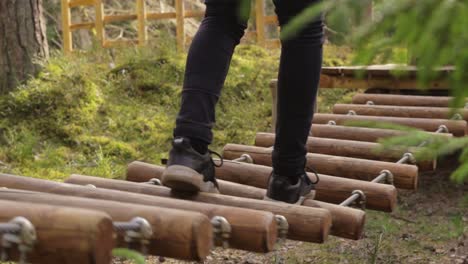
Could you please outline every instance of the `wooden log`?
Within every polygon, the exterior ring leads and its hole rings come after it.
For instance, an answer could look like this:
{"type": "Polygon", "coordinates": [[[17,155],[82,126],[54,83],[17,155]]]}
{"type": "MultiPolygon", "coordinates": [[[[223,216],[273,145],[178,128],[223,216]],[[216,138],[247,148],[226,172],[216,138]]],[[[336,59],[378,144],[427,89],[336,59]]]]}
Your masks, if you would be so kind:
{"type": "MultiPolygon", "coordinates": [[[[402,136],[408,133],[403,131],[387,129],[368,128],[360,127],[343,126],[335,125],[313,124],[310,132],[310,136],[322,138],[329,138],[359,141],[372,142],[376,142],[381,139],[398,136],[402,136]]],[[[453,136],[447,133],[438,134],[431,132],[427,132],[434,135],[453,136]]]]}
{"type": "Polygon", "coordinates": [[[417,128],[427,131],[434,132],[439,129],[440,125],[445,125],[451,133],[455,136],[460,137],[465,136],[465,132],[467,127],[467,122],[463,120],[464,121],[458,121],[442,119],[409,118],[394,117],[372,116],[354,116],[348,115],[326,114],[315,114],[313,120],[313,124],[326,124],[330,121],[335,121],[339,125],[343,125],[345,122],[358,121],[385,122],[417,128]]]}
{"type": "Polygon", "coordinates": [[[44,192],[56,194],[122,202],[184,210],[199,212],[206,215],[210,219],[216,216],[221,216],[227,219],[232,229],[229,245],[234,248],[257,252],[266,252],[271,251],[276,241],[277,233],[275,216],[271,213],[248,209],[200,203],[189,201],[177,200],[168,198],[151,196],[113,190],[97,189],[69,184],[5,174],[0,174],[0,186],[17,189],[44,192]]]}
{"type": "MultiPolygon", "coordinates": [[[[200,261],[206,258],[209,254],[212,247],[213,235],[210,221],[205,215],[195,212],[177,210],[159,207],[92,199],[36,192],[9,189],[5,190],[0,190],[0,199],[29,203],[35,203],[95,210],[107,213],[115,221],[127,222],[136,217],[141,217],[147,220],[153,229],[153,236],[149,239],[147,247],[147,253],[151,255],[167,257],[188,260],[200,261]]],[[[118,247],[127,247],[127,243],[119,233],[118,247]]]]}
{"type": "Polygon", "coordinates": [[[353,97],[352,102],[354,104],[365,104],[370,101],[377,105],[409,106],[432,107],[449,107],[454,97],[430,96],[412,96],[404,95],[382,94],[357,94],[353,97]]]}
{"type": "Polygon", "coordinates": [[[225,195],[206,193],[200,193],[193,195],[185,195],[173,193],[170,189],[162,186],[154,186],[125,181],[111,180],[102,178],[77,175],[73,175],[65,181],[74,184],[86,185],[91,184],[99,188],[111,189],[155,196],[160,196],[181,199],[187,199],[199,202],[259,210],[271,212],[276,215],[282,215],[288,220],[289,226],[288,238],[304,241],[313,242],[323,242],[327,235],[331,226],[331,214],[326,210],[314,208],[305,208],[287,204],[256,200],[225,195]]]}
{"type": "MultiPolygon", "coordinates": [[[[324,175],[320,175],[320,181],[316,186],[316,200],[323,201],[329,203],[340,203],[350,196],[354,190],[361,190],[366,194],[367,200],[367,208],[387,212],[391,212],[395,209],[397,201],[397,191],[394,186],[367,182],[324,175]]],[[[245,194],[239,193],[242,197],[247,196],[254,191],[249,190],[249,186],[261,188],[267,188],[268,181],[273,168],[265,166],[236,162],[225,160],[222,167],[216,169],[216,176],[220,181],[220,193],[229,193],[229,184],[232,182],[243,184],[245,190],[245,194]]],[[[160,178],[164,169],[164,167],[136,161],[129,164],[127,171],[127,180],[135,182],[146,182],[153,178],[160,178]]],[[[315,181],[315,175],[309,173],[309,177],[315,181]]]]}
{"type": "MultiPolygon", "coordinates": [[[[24,217],[30,221],[35,227],[37,239],[31,251],[27,253],[27,261],[30,263],[65,264],[83,263],[84,264],[110,264],[112,259],[111,252],[115,244],[113,224],[111,219],[106,213],[81,209],[61,207],[47,205],[31,204],[8,201],[0,201],[0,222],[9,222],[14,218],[20,216],[24,217]]],[[[16,248],[12,248],[6,251],[9,256],[9,260],[18,261],[19,257],[19,253],[16,248]]],[[[2,246],[0,243],[0,250],[2,246]]]]}
{"type": "MultiPolygon", "coordinates": [[[[405,152],[414,153],[418,148],[410,148],[406,150],[401,150],[396,148],[391,150],[387,149],[384,151],[379,151],[381,144],[369,142],[365,142],[346,140],[321,138],[315,137],[309,137],[307,141],[306,148],[309,153],[314,153],[348,157],[373,160],[378,160],[392,162],[396,162],[404,156],[405,152]]],[[[255,141],[255,146],[264,147],[270,147],[274,145],[275,139],[275,134],[267,133],[257,133],[255,141]]],[[[417,161],[416,165],[423,171],[428,171],[436,169],[436,160],[430,160],[428,161],[417,161]]]]}
{"type": "MultiPolygon", "coordinates": [[[[320,173],[347,178],[370,181],[377,177],[383,170],[389,170],[394,175],[394,183],[397,188],[410,189],[417,189],[418,167],[413,165],[400,164],[378,161],[326,155],[321,154],[307,153],[307,167],[313,168],[320,173]]],[[[258,147],[233,144],[229,144],[224,147],[223,157],[230,160],[238,158],[243,154],[249,154],[253,159],[255,164],[272,166],[271,155],[272,149],[258,147]]]]}
{"type": "MultiPolygon", "coordinates": [[[[365,214],[363,211],[340,206],[323,202],[311,200],[307,200],[301,205],[308,207],[322,208],[330,211],[332,218],[331,234],[340,237],[357,240],[361,238],[365,221],[365,214]]],[[[267,190],[222,180],[218,180],[219,188],[221,194],[259,200],[263,200],[267,190]]],[[[136,182],[145,182],[150,180],[153,178],[161,179],[164,168],[165,167],[142,163],[133,164],[132,162],[128,175],[127,173],[127,180],[136,180],[136,182]],[[148,171],[151,173],[140,174],[140,171],[148,171]]],[[[82,183],[86,182],[84,178],[82,183]]]]}
{"type": "MultiPolygon", "coordinates": [[[[354,111],[357,115],[372,116],[402,117],[407,118],[417,118],[440,119],[454,119],[454,114],[452,113],[452,109],[448,108],[436,107],[425,107],[403,106],[372,105],[348,104],[335,104],[333,108],[333,114],[347,114],[351,111],[354,111]]],[[[468,120],[468,109],[457,109],[456,114],[460,116],[464,121],[468,120]]]]}

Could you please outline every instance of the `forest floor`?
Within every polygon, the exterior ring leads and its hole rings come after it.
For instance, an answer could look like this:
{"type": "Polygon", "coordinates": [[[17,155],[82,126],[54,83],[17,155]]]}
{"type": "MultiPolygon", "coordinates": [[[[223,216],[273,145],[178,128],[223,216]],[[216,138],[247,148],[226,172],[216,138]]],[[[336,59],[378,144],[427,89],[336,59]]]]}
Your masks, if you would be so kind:
{"type": "MultiPolygon", "coordinates": [[[[368,210],[364,237],[360,241],[355,241],[332,237],[323,245],[291,241],[287,241],[278,247],[276,251],[266,254],[259,254],[229,249],[218,249],[213,252],[204,263],[249,264],[274,263],[344,263],[348,264],[367,263],[453,264],[468,264],[468,185],[457,186],[449,180],[451,169],[442,169],[435,172],[421,173],[419,191],[409,191],[399,190],[397,210],[390,214],[368,210]]],[[[164,263],[176,264],[189,263],[170,259],[166,259],[164,263]]],[[[147,263],[159,263],[158,259],[150,258],[147,263]]]]}

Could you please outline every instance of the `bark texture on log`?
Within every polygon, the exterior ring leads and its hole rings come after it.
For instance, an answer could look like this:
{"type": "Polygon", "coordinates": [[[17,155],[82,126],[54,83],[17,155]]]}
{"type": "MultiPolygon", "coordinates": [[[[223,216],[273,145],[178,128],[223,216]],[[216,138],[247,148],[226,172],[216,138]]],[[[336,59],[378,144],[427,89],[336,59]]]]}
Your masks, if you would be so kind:
{"type": "MultiPolygon", "coordinates": [[[[6,190],[0,190],[0,199],[19,202],[32,203],[39,207],[37,204],[45,204],[57,206],[62,206],[100,211],[108,214],[114,221],[127,222],[136,217],[141,217],[147,220],[153,229],[153,236],[148,240],[147,249],[147,253],[151,255],[198,261],[205,259],[209,254],[212,248],[212,229],[210,221],[205,215],[196,212],[177,210],[159,207],[109,201],[36,192],[11,189],[6,190]]],[[[117,247],[125,248],[129,245],[124,239],[123,235],[119,233],[117,247]]]]}
{"type": "Polygon", "coordinates": [[[237,207],[271,212],[276,215],[282,215],[288,220],[289,226],[288,238],[304,241],[320,243],[324,242],[329,232],[331,224],[331,216],[327,210],[312,208],[307,208],[288,204],[243,198],[218,194],[206,193],[201,192],[197,194],[186,195],[173,193],[170,189],[162,186],[154,186],[119,180],[111,180],[102,178],[78,175],[73,175],[65,181],[68,183],[83,185],[91,184],[101,188],[118,190],[155,196],[170,197],[180,199],[186,199],[204,203],[237,207]]]}
{"type": "Polygon", "coordinates": [[[206,215],[210,219],[216,216],[220,216],[225,217],[231,226],[232,230],[229,245],[234,248],[258,252],[266,252],[271,251],[276,241],[276,223],[274,215],[269,212],[240,208],[208,204],[182,200],[138,194],[127,192],[96,188],[92,188],[81,186],[50,181],[26,177],[4,174],[0,174],[0,186],[9,188],[33,191],[37,191],[70,196],[81,197],[130,203],[199,212],[206,215]]]}
{"type": "MultiPolygon", "coordinates": [[[[48,205],[23,203],[8,201],[0,201],[0,223],[8,222],[17,216],[21,216],[27,219],[34,225],[37,235],[37,241],[32,250],[27,255],[27,263],[57,264],[73,264],[77,263],[88,264],[109,264],[111,261],[111,252],[115,245],[114,233],[114,229],[111,218],[106,213],[95,211],[82,209],[52,206],[48,205]]],[[[6,251],[12,260],[18,260],[19,252],[13,248],[6,251]]]]}
{"type": "Polygon", "coordinates": [[[353,104],[365,104],[371,100],[375,105],[382,105],[405,106],[410,106],[433,107],[449,107],[453,97],[431,96],[412,96],[404,95],[382,94],[356,94],[352,100],[353,104]]]}
{"type": "Polygon", "coordinates": [[[25,81],[31,76],[36,74],[40,69],[39,65],[34,61],[37,59],[44,59],[48,58],[48,47],[45,29],[45,21],[43,17],[42,0],[10,0],[6,1],[0,1],[0,94],[4,94],[12,90],[19,84],[25,81]]]}
{"type": "MultiPolygon", "coordinates": [[[[320,181],[316,186],[316,200],[325,202],[338,204],[342,202],[350,196],[354,190],[361,190],[366,194],[367,200],[367,208],[387,212],[391,212],[396,208],[397,198],[397,191],[395,187],[391,185],[372,183],[364,181],[342,178],[325,175],[320,175],[320,181]]],[[[236,191],[241,196],[246,197],[253,192],[249,189],[255,187],[262,188],[266,188],[271,174],[272,168],[266,166],[251,164],[229,161],[224,161],[223,167],[216,168],[216,175],[220,184],[220,192],[225,193],[229,195],[230,186],[236,183],[243,184],[243,192],[236,191]]],[[[136,161],[129,164],[127,171],[127,180],[137,182],[146,182],[153,178],[160,178],[164,170],[164,167],[136,161]]],[[[308,173],[311,180],[315,181],[315,175],[308,173]]]]}

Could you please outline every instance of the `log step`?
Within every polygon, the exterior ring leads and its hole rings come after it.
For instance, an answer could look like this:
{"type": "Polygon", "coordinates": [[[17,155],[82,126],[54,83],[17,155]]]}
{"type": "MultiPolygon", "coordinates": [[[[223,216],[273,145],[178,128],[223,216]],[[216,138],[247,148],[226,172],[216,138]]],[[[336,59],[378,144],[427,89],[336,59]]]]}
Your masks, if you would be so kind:
{"type": "Polygon", "coordinates": [[[101,188],[124,191],[128,192],[148,195],[190,200],[198,202],[219,205],[238,207],[271,212],[276,215],[282,215],[287,219],[289,226],[288,238],[290,239],[311,242],[323,242],[331,226],[331,214],[326,210],[315,208],[310,208],[281,203],[271,202],[210,193],[186,194],[177,194],[172,192],[169,188],[161,186],[154,186],[124,181],[115,180],[79,175],[73,175],[65,181],[68,183],[83,185],[91,184],[101,188]]]}
{"type": "MultiPolygon", "coordinates": [[[[102,200],[106,200],[143,205],[160,207],[198,212],[204,214],[210,219],[216,216],[221,216],[226,218],[232,229],[229,244],[232,248],[241,249],[256,252],[268,252],[272,250],[277,240],[277,229],[275,217],[272,213],[262,211],[240,208],[208,204],[182,200],[131,193],[113,190],[101,189],[56,182],[26,177],[4,174],[0,174],[0,186],[15,189],[43,192],[68,196],[90,198],[102,200]]],[[[322,228],[321,233],[310,239],[316,239],[318,243],[325,241],[329,230],[326,222],[324,222],[322,228]]],[[[321,211],[323,216],[331,218],[327,211],[321,211]]],[[[316,223],[317,216],[309,221],[316,223]]]]}
{"type": "Polygon", "coordinates": [[[439,129],[441,125],[445,125],[448,129],[448,132],[453,134],[454,136],[461,137],[465,136],[465,132],[467,128],[467,122],[463,120],[464,121],[458,121],[443,119],[410,118],[393,117],[377,116],[359,116],[331,114],[315,114],[313,120],[313,124],[326,124],[333,120],[336,124],[341,125],[347,122],[356,121],[384,122],[407,126],[420,129],[431,132],[435,132],[439,129]]]}
{"type": "MultiPolygon", "coordinates": [[[[364,192],[367,198],[367,208],[387,212],[391,212],[395,209],[397,201],[397,191],[394,186],[350,179],[336,177],[325,175],[320,175],[320,180],[316,187],[316,200],[335,204],[339,204],[350,196],[354,190],[360,190],[364,192]]],[[[223,193],[223,188],[229,188],[229,184],[238,183],[243,185],[246,194],[239,196],[246,197],[253,192],[249,190],[249,186],[265,189],[272,171],[271,167],[225,160],[222,167],[216,168],[216,177],[218,178],[221,193],[223,193]]],[[[128,165],[126,180],[136,182],[147,182],[152,179],[161,177],[164,167],[136,161],[128,165]]],[[[309,173],[309,177],[315,181],[315,175],[309,173]]],[[[224,191],[229,193],[229,190],[224,191]]]]}
{"type": "MultiPolygon", "coordinates": [[[[69,264],[81,263],[86,264],[107,264],[111,263],[112,256],[111,252],[115,245],[113,222],[109,215],[104,213],[90,210],[62,207],[40,204],[34,204],[0,200],[0,222],[4,223],[10,221],[14,218],[20,216],[25,218],[31,222],[35,229],[36,235],[36,242],[26,256],[28,263],[69,264]]],[[[19,261],[19,252],[15,246],[10,249],[5,249],[8,254],[8,261],[19,261]]],[[[3,250],[2,245],[0,242],[0,250],[3,250]]],[[[0,193],[5,191],[0,189],[0,193]]]]}
{"type": "MultiPolygon", "coordinates": [[[[310,153],[307,153],[307,167],[314,168],[317,172],[340,177],[370,181],[376,178],[384,170],[388,170],[394,175],[394,183],[397,188],[417,190],[418,171],[418,167],[413,165],[399,164],[387,162],[369,160],[310,153]]],[[[244,154],[249,154],[253,159],[255,164],[271,166],[272,164],[271,157],[272,149],[234,144],[228,144],[224,147],[223,154],[223,158],[230,160],[238,158],[244,154]]]]}
{"type": "MultiPolygon", "coordinates": [[[[418,148],[411,148],[404,150],[395,148],[394,150],[387,149],[384,151],[378,151],[381,145],[377,143],[346,140],[313,137],[309,137],[307,141],[306,148],[309,153],[315,153],[364,159],[394,162],[399,161],[406,152],[415,153],[418,148]]],[[[270,147],[274,145],[275,139],[275,134],[267,133],[256,133],[255,146],[264,147],[270,147]]],[[[428,161],[417,161],[416,165],[423,171],[431,171],[436,169],[436,160],[430,160],[428,161]]]]}
{"type": "Polygon", "coordinates": [[[430,96],[414,96],[404,95],[382,94],[357,94],[353,97],[352,102],[354,104],[367,104],[369,101],[376,105],[382,105],[405,106],[433,107],[449,107],[454,97],[430,96]]]}
{"type": "MultiPolygon", "coordinates": [[[[212,248],[213,240],[212,229],[210,221],[205,215],[195,212],[178,210],[152,206],[146,206],[134,204],[69,196],[18,190],[8,189],[6,190],[0,190],[0,200],[8,200],[27,203],[40,204],[47,204],[51,205],[94,210],[106,213],[115,221],[127,222],[136,217],[141,217],[149,222],[153,230],[153,234],[147,246],[147,253],[151,255],[197,261],[204,260],[209,254],[212,248]]],[[[119,234],[117,247],[126,248],[127,244],[123,237],[119,234]]]]}
{"type": "MultiPolygon", "coordinates": [[[[322,138],[330,138],[348,140],[370,142],[376,142],[381,139],[397,136],[403,136],[409,132],[387,129],[370,128],[358,127],[346,126],[334,125],[314,124],[311,129],[310,136],[322,138]]],[[[451,136],[451,134],[446,133],[438,134],[436,135],[451,136]]],[[[434,134],[436,133],[431,132],[427,133],[434,134]]]]}
{"type": "Polygon", "coordinates": [[[432,107],[425,107],[403,106],[372,105],[348,104],[335,104],[333,108],[333,114],[347,114],[351,111],[358,115],[371,116],[401,117],[408,118],[417,118],[440,119],[454,119],[459,118],[466,121],[468,120],[468,109],[457,109],[454,115],[452,108],[432,107]]]}

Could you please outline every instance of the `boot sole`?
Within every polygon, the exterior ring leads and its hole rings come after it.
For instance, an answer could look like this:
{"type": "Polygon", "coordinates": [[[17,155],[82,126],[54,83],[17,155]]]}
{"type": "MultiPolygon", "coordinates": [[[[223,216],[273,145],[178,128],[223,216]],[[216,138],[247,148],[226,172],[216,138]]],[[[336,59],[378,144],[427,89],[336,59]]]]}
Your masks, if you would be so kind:
{"type": "Polygon", "coordinates": [[[204,182],[203,180],[203,176],[196,171],[188,167],[179,165],[171,165],[163,171],[162,180],[162,184],[170,188],[175,191],[188,192],[197,192],[201,191],[204,182]]]}
{"type": "MultiPolygon", "coordinates": [[[[306,199],[311,199],[312,201],[315,197],[316,192],[317,191],[313,190],[311,192],[303,196],[300,196],[298,201],[296,203],[292,203],[295,205],[302,205],[303,203],[306,199]]],[[[265,201],[275,202],[282,203],[290,204],[283,201],[273,199],[265,195],[263,199],[265,201]]]]}

